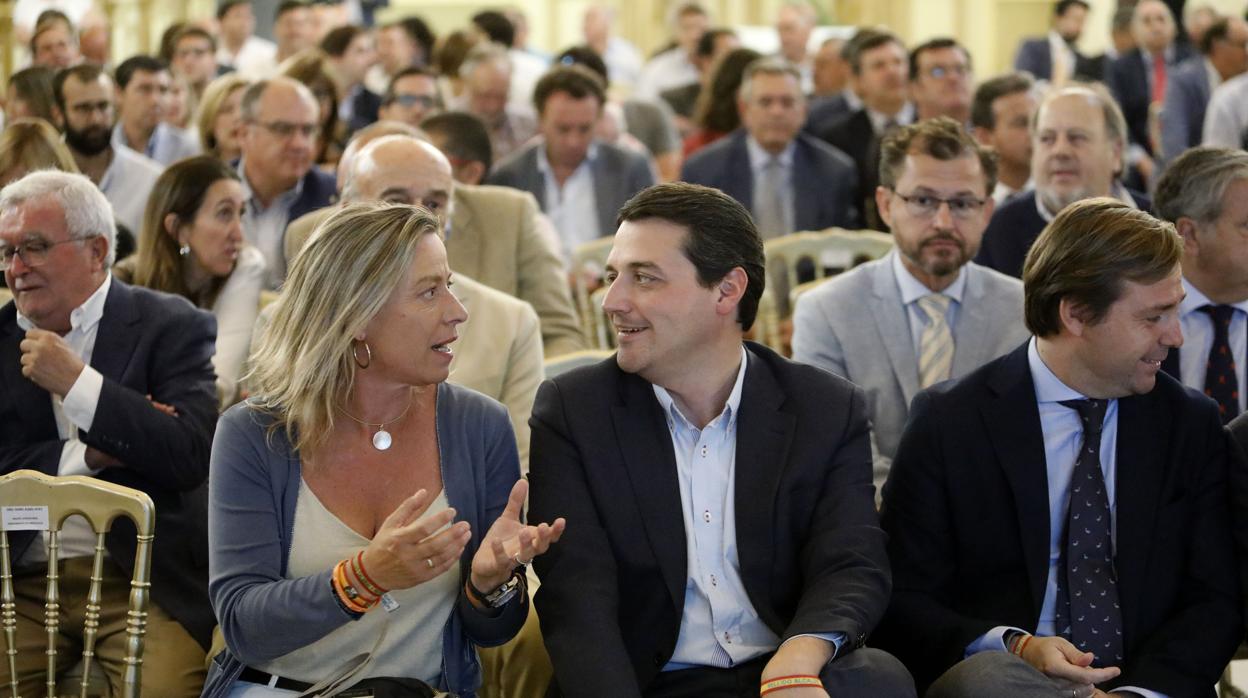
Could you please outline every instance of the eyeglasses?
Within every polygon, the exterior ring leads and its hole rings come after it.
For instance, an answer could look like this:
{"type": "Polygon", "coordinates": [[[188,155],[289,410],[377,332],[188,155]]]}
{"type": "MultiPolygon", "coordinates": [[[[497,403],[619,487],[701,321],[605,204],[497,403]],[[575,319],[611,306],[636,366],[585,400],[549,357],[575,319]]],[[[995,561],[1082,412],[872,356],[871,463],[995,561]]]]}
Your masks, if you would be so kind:
{"type": "Polygon", "coordinates": [[[255,124],[264,128],[280,138],[287,139],[291,137],[297,133],[306,138],[313,139],[317,137],[320,132],[320,127],[315,124],[296,124],[282,121],[268,122],[268,123],[256,121],[255,124]]]}
{"type": "Polygon", "coordinates": [[[959,65],[946,66],[940,65],[933,66],[927,69],[926,73],[933,79],[942,79],[949,76],[964,77],[968,75],[970,71],[968,66],[959,64],[959,65]]]}
{"type": "Polygon", "coordinates": [[[418,105],[425,109],[429,109],[435,106],[436,102],[435,98],[427,95],[399,94],[392,97],[389,101],[391,103],[396,103],[406,108],[410,108],[418,105]]]}
{"type": "Polygon", "coordinates": [[[892,189],[894,194],[905,202],[909,213],[917,218],[925,218],[935,216],[939,210],[942,204],[947,204],[951,213],[955,218],[964,219],[972,218],[982,210],[988,200],[967,196],[962,196],[950,198],[943,198],[927,194],[906,195],[892,189]]]}
{"type": "Polygon", "coordinates": [[[67,243],[88,240],[99,236],[91,235],[92,236],[77,237],[55,242],[37,239],[17,246],[12,246],[5,244],[0,244],[0,271],[6,271],[10,269],[15,258],[19,257],[26,266],[32,268],[41,266],[47,262],[48,255],[53,247],[67,243]]]}

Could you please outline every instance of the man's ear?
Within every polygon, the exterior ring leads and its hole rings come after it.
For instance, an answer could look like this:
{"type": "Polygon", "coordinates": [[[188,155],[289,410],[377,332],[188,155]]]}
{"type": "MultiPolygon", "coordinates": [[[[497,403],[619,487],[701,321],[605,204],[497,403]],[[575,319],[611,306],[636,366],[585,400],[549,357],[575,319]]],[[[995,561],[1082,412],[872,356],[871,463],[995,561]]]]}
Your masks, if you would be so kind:
{"type": "Polygon", "coordinates": [[[1186,217],[1180,217],[1175,223],[1175,227],[1177,231],[1182,238],[1185,257],[1191,256],[1194,257],[1199,255],[1200,248],[1199,231],[1197,224],[1193,219],[1186,217]]]}
{"type": "Polygon", "coordinates": [[[723,314],[731,314],[735,317],[737,307],[744,295],[748,285],[748,276],[743,268],[738,266],[729,271],[714,287],[717,294],[717,311],[723,314]]]}
{"type": "Polygon", "coordinates": [[[1085,305],[1074,301],[1067,297],[1063,297],[1059,303],[1059,321],[1063,330],[1077,337],[1081,337],[1090,325],[1094,324],[1091,319],[1092,314],[1090,309],[1085,305]]]}

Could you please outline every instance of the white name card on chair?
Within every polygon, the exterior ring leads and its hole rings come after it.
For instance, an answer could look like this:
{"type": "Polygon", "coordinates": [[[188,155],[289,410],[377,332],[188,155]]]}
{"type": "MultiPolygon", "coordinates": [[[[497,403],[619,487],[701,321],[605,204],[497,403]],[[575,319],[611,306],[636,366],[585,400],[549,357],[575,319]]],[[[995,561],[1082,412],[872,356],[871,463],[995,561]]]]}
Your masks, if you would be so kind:
{"type": "Polygon", "coordinates": [[[49,515],[47,506],[5,506],[0,508],[0,514],[2,514],[2,530],[7,531],[15,531],[34,530],[45,531],[49,529],[49,515]]]}

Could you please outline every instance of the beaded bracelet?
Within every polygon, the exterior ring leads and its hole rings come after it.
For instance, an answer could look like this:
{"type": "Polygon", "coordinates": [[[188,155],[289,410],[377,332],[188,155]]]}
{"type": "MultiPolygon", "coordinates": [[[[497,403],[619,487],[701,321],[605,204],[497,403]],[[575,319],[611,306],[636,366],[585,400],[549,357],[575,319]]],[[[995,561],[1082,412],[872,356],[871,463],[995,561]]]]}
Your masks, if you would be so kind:
{"type": "Polygon", "coordinates": [[[336,592],[343,603],[354,612],[362,614],[377,603],[377,599],[367,600],[348,582],[346,575],[346,568],[347,560],[342,560],[335,566],[333,576],[336,592]]]}
{"type": "Polygon", "coordinates": [[[788,676],[780,677],[763,682],[760,688],[760,696],[765,696],[773,692],[790,688],[803,687],[814,687],[821,688],[824,686],[818,676],[810,675],[794,675],[788,676]]]}
{"type": "Polygon", "coordinates": [[[375,596],[380,597],[388,591],[383,588],[372,579],[365,570],[362,558],[363,549],[353,558],[351,558],[351,570],[356,578],[360,581],[363,587],[370,593],[375,596]]]}

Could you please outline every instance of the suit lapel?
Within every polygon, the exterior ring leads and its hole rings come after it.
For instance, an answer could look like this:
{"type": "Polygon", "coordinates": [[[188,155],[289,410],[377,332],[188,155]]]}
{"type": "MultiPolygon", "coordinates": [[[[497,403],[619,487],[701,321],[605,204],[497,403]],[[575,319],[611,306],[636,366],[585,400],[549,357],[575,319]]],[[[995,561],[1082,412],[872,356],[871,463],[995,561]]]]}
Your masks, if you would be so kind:
{"type": "Polygon", "coordinates": [[[595,196],[596,211],[598,216],[599,230],[599,237],[614,233],[614,221],[618,207],[616,201],[615,189],[625,173],[621,171],[612,173],[607,159],[611,154],[607,152],[605,144],[599,144],[597,156],[590,162],[590,168],[595,196]]]}
{"type": "Polygon", "coordinates": [[[973,265],[968,264],[963,267],[968,277],[961,306],[958,311],[956,325],[953,329],[954,351],[952,370],[952,377],[962,376],[967,374],[986,363],[989,358],[987,354],[989,347],[984,338],[992,336],[994,315],[987,311],[993,299],[985,298],[983,276],[973,265]]]}
{"type": "Polygon", "coordinates": [[[537,200],[540,209],[546,212],[547,206],[545,199],[545,184],[544,177],[538,165],[538,149],[544,147],[544,143],[538,141],[523,154],[523,166],[520,170],[524,175],[524,181],[521,188],[533,194],[537,200]]]}
{"type": "Polygon", "coordinates": [[[813,160],[814,156],[813,149],[799,133],[793,155],[792,187],[794,218],[794,231],[815,230],[819,228],[819,210],[827,192],[828,183],[820,180],[816,177],[813,160]]]}
{"type": "MultiPolygon", "coordinates": [[[[30,435],[34,439],[44,435],[51,440],[59,437],[49,393],[21,374],[21,357],[20,344],[26,335],[17,324],[15,306],[11,303],[0,312],[0,387],[8,404],[18,406],[10,414],[20,420],[23,433],[30,435]]],[[[52,468],[46,473],[56,475],[56,466],[52,463],[52,468]]]]}
{"type": "Polygon", "coordinates": [[[620,372],[621,400],[612,406],[612,417],[615,433],[649,542],[657,560],[674,606],[678,611],[683,608],[687,572],[686,541],[677,467],[666,420],[648,382],[638,377],[620,372]]]}
{"type": "Polygon", "coordinates": [[[1150,394],[1119,399],[1118,404],[1116,472],[1115,560],[1123,609],[1140,608],[1147,605],[1142,596],[1148,587],[1146,573],[1153,532],[1158,522],[1156,515],[1159,505],[1165,470],[1164,459],[1169,449],[1170,420],[1161,408],[1160,400],[1150,394]]]}
{"type": "Polygon", "coordinates": [[[95,345],[92,354],[91,365],[105,377],[117,381],[121,380],[130,361],[140,333],[131,327],[141,320],[133,299],[133,291],[114,277],[106,299],[103,316],[98,327],[95,345]]]}
{"type": "Polygon", "coordinates": [[[892,269],[891,257],[886,257],[873,268],[872,316],[882,340],[894,374],[901,388],[906,406],[910,404],[919,389],[917,363],[905,308],[892,269]]]}
{"type": "Polygon", "coordinates": [[[484,236],[467,234],[473,224],[474,216],[471,198],[462,194],[463,185],[455,189],[450,231],[446,244],[449,264],[454,271],[475,278],[480,277],[482,248],[481,243],[484,236]]]}
{"type": "Polygon", "coordinates": [[[744,130],[740,130],[728,138],[733,139],[728,154],[725,173],[735,173],[725,178],[724,192],[742,204],[753,213],[753,171],[751,167],[746,142],[746,136],[744,130]]]}
{"type": "Polygon", "coordinates": [[[996,454],[1009,485],[1017,514],[1024,560],[1032,598],[1034,616],[1038,618],[1044,596],[1049,564],[1050,520],[1045,449],[1035,391],[1028,364],[1026,343],[1000,363],[988,383],[996,398],[985,403],[980,409],[996,454]]]}
{"type": "MultiPolygon", "coordinates": [[[[785,399],[767,365],[751,351],[747,351],[748,360],[737,422],[734,500],[739,567],[741,575],[754,606],[761,613],[772,607],[770,585],[774,548],[775,509],[779,485],[788,464],[788,455],[796,424],[794,416],[782,409],[785,399]]],[[[764,619],[773,627],[784,624],[778,619],[764,619]]]]}

